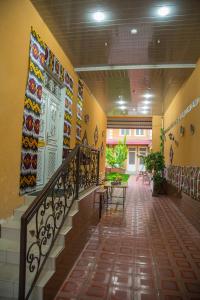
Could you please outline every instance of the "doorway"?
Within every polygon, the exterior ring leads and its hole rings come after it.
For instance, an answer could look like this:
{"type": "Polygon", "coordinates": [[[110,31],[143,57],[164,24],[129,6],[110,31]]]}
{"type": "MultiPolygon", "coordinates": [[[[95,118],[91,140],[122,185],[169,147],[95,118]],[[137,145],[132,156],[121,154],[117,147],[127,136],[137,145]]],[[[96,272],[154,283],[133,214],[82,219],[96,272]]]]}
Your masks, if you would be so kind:
{"type": "Polygon", "coordinates": [[[60,89],[60,92],[56,95],[47,89],[43,87],[41,106],[40,124],[40,128],[38,148],[38,154],[37,177],[37,182],[36,187],[39,191],[49,180],[53,174],[62,162],[63,140],[64,113],[64,89],[60,89]]]}
{"type": "Polygon", "coordinates": [[[135,173],[136,171],[136,148],[129,148],[128,155],[127,167],[127,171],[131,173],[135,173]]]}

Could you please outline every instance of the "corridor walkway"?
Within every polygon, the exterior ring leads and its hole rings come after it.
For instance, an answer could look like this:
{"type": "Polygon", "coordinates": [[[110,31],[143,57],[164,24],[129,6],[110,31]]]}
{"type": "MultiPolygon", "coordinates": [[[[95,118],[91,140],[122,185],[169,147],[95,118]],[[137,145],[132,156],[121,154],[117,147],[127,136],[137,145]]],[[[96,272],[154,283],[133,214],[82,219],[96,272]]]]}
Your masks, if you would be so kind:
{"type": "Polygon", "coordinates": [[[167,197],[152,198],[151,193],[148,186],[144,186],[140,180],[136,182],[135,178],[131,178],[129,182],[129,187],[127,195],[126,207],[124,212],[112,210],[104,216],[77,261],[73,269],[64,283],[55,300],[81,299],[80,300],[114,299],[125,300],[129,299],[134,300],[154,300],[158,299],[169,300],[187,300],[200,299],[200,235],[167,197]]]}

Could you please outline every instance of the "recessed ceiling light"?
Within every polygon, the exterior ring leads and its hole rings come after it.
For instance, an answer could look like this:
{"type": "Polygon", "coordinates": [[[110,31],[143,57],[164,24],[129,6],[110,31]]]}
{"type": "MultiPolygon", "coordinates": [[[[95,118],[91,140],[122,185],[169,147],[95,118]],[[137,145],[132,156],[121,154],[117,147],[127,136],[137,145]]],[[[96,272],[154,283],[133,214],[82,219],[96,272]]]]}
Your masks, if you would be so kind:
{"type": "Polygon", "coordinates": [[[168,15],[169,15],[170,11],[170,8],[167,6],[163,6],[159,8],[158,11],[158,15],[162,16],[160,17],[164,17],[168,15]]]}
{"type": "Polygon", "coordinates": [[[117,102],[119,103],[118,104],[122,105],[126,103],[125,101],[121,100],[117,102]]]}
{"type": "Polygon", "coordinates": [[[124,110],[127,108],[124,106],[120,106],[119,109],[124,110]]]}
{"type": "Polygon", "coordinates": [[[105,46],[108,46],[108,44],[109,43],[105,42],[105,46]]]}
{"type": "Polygon", "coordinates": [[[149,93],[146,93],[142,96],[146,99],[148,99],[153,97],[153,95],[149,93]]]}
{"type": "Polygon", "coordinates": [[[101,11],[96,11],[93,15],[93,19],[97,21],[97,22],[101,22],[105,20],[105,13],[101,11]]]}
{"type": "Polygon", "coordinates": [[[146,100],[142,102],[145,104],[150,104],[151,102],[152,101],[146,100]]]}
{"type": "Polygon", "coordinates": [[[134,29],[131,29],[131,34],[137,34],[138,30],[136,28],[132,28],[134,29]]]}

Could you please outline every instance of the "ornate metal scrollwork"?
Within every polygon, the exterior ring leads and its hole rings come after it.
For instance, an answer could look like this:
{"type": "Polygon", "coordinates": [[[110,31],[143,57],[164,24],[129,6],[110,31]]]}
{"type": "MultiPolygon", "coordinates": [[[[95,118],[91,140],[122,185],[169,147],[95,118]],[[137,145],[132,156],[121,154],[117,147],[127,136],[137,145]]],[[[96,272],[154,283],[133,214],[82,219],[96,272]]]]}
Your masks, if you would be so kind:
{"type": "Polygon", "coordinates": [[[74,201],[80,193],[95,185],[98,180],[98,172],[99,152],[83,145],[78,145],[73,151],[69,152],[67,159],[63,163],[44,188],[39,196],[35,199],[34,203],[22,217],[21,236],[20,273],[20,279],[19,294],[21,300],[28,299],[36,281],[53,246],[55,240],[71,208],[74,201]],[[29,284],[29,288],[25,285],[29,284]]]}

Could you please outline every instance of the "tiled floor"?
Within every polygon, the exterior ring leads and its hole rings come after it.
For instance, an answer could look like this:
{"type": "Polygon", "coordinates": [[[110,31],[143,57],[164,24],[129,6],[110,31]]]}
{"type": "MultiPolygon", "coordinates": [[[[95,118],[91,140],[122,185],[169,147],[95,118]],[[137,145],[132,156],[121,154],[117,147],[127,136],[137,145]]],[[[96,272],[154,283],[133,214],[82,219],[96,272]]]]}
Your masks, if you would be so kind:
{"type": "Polygon", "coordinates": [[[129,184],[126,205],[124,214],[121,207],[116,209],[112,208],[104,216],[77,261],[73,269],[64,283],[55,300],[69,300],[67,299],[92,300],[104,299],[113,300],[154,300],[158,299],[167,300],[200,300],[200,235],[179,211],[173,203],[166,197],[152,198],[151,193],[148,186],[144,186],[141,181],[131,177],[129,184]]]}

